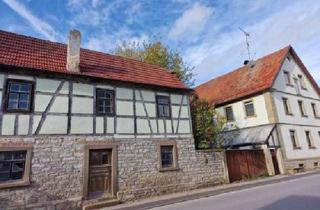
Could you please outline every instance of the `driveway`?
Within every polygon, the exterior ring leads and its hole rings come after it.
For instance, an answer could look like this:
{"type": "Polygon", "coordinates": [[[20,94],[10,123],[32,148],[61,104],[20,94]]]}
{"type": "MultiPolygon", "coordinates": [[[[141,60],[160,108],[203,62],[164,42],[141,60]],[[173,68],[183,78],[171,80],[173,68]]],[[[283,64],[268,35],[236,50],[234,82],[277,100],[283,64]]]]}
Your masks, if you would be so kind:
{"type": "Polygon", "coordinates": [[[156,208],[152,208],[155,210],[320,210],[320,174],[316,174],[314,175],[308,176],[272,184],[250,188],[209,197],[177,203],[156,208]]]}

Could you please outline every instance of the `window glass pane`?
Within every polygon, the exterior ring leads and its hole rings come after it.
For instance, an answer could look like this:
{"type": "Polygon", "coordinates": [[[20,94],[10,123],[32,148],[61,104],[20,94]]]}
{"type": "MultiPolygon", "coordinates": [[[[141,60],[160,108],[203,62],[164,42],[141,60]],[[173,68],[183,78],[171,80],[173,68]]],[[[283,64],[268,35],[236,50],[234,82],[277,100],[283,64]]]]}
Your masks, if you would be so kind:
{"type": "Polygon", "coordinates": [[[18,93],[10,93],[9,96],[9,100],[12,101],[18,101],[19,95],[18,93]]]}
{"type": "Polygon", "coordinates": [[[234,119],[232,107],[226,107],[226,116],[227,120],[233,120],[234,119]]]}
{"type": "Polygon", "coordinates": [[[28,84],[20,84],[20,92],[23,92],[28,93],[30,90],[30,85],[28,84]]]}
{"type": "Polygon", "coordinates": [[[22,162],[16,162],[12,164],[12,172],[20,172],[24,170],[24,163],[22,162]]]}
{"type": "Polygon", "coordinates": [[[22,179],[23,177],[23,172],[12,172],[11,175],[11,179],[15,180],[18,179],[22,179]]]}
{"type": "Polygon", "coordinates": [[[26,155],[26,152],[24,151],[16,151],[14,152],[13,153],[13,157],[16,161],[17,160],[25,159],[26,155]]]}
{"type": "Polygon", "coordinates": [[[20,94],[19,100],[22,101],[28,101],[28,96],[30,95],[26,94],[20,94]]]}
{"type": "Polygon", "coordinates": [[[173,146],[161,146],[161,163],[163,168],[168,167],[173,167],[173,146]]]}
{"type": "Polygon", "coordinates": [[[20,88],[19,85],[20,84],[15,83],[11,83],[10,86],[10,91],[13,91],[18,92],[20,88]]]}
{"type": "Polygon", "coordinates": [[[9,162],[0,162],[0,173],[1,173],[5,172],[10,171],[11,167],[11,163],[9,162]]]}
{"type": "Polygon", "coordinates": [[[254,107],[252,102],[249,102],[245,104],[246,115],[249,116],[254,116],[255,115],[254,111],[254,107]]]}
{"type": "Polygon", "coordinates": [[[26,102],[20,101],[18,107],[20,109],[22,109],[27,110],[28,108],[28,103],[26,102]]]}
{"type": "Polygon", "coordinates": [[[11,180],[10,179],[10,171],[6,172],[0,172],[0,182],[3,181],[11,180]]]}

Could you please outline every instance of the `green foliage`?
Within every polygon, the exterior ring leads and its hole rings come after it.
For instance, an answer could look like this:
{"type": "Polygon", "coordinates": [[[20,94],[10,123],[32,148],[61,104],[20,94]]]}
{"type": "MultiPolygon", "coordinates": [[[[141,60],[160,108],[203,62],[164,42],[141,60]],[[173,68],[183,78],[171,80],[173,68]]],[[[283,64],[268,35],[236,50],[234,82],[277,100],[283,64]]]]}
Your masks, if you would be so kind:
{"type": "Polygon", "coordinates": [[[194,95],[191,100],[191,112],[192,116],[193,132],[196,144],[196,149],[221,149],[223,145],[222,145],[224,140],[221,134],[224,129],[226,121],[223,117],[219,116],[212,105],[205,100],[199,99],[194,95]]]}
{"type": "Polygon", "coordinates": [[[151,64],[152,64],[171,70],[177,77],[180,80],[185,84],[190,87],[194,85],[194,72],[193,74],[194,67],[190,67],[185,63],[180,55],[177,51],[174,51],[165,46],[159,41],[155,41],[147,42],[145,41],[141,43],[133,42],[124,42],[115,48],[113,54],[134,59],[151,64]]]}

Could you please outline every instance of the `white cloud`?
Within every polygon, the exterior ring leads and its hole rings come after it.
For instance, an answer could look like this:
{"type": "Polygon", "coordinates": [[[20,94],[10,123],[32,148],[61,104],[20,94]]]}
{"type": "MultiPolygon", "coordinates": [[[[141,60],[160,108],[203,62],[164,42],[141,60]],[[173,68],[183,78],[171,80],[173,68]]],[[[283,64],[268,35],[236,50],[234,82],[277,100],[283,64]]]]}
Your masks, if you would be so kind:
{"type": "Polygon", "coordinates": [[[2,1],[6,4],[19,15],[27,21],[32,27],[34,29],[48,39],[52,41],[56,41],[61,38],[58,33],[56,33],[54,29],[51,25],[35,16],[32,12],[27,9],[24,5],[20,3],[15,0],[4,0],[2,1]]]}
{"type": "Polygon", "coordinates": [[[212,14],[213,14],[214,10],[212,7],[207,7],[197,2],[190,8],[184,11],[182,15],[177,19],[171,28],[168,35],[170,39],[176,40],[184,38],[189,37],[195,36],[202,32],[207,22],[212,14]]]}
{"type": "MultiPolygon", "coordinates": [[[[292,4],[288,4],[286,8],[283,8],[265,18],[255,22],[256,24],[244,26],[245,29],[251,33],[252,51],[256,53],[255,58],[259,57],[272,52],[290,44],[294,47],[304,63],[320,84],[320,55],[318,51],[320,32],[320,4],[316,4],[312,1],[307,0],[302,2],[298,1],[292,4]]],[[[212,32],[208,31],[202,42],[187,49],[185,56],[187,60],[191,61],[193,65],[196,65],[197,83],[206,81],[213,77],[217,76],[236,68],[242,65],[243,60],[247,59],[246,48],[243,34],[239,31],[236,25],[233,30],[226,32],[212,32]]]]}

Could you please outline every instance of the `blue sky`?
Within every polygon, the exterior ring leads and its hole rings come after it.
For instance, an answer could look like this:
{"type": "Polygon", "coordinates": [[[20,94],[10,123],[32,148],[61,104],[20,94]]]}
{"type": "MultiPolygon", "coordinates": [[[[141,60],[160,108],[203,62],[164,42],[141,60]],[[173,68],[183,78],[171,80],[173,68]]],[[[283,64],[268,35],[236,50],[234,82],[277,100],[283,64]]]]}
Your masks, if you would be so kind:
{"type": "Polygon", "coordinates": [[[244,35],[238,30],[239,25],[250,33],[251,50],[255,59],[290,44],[292,45],[316,80],[320,85],[320,1],[308,0],[211,0],[120,0],[116,1],[86,0],[0,0],[0,29],[41,38],[65,43],[69,29],[76,28],[82,32],[82,47],[105,52],[109,52],[122,41],[138,41],[160,39],[167,45],[179,51],[187,63],[195,67],[196,79],[196,85],[240,66],[247,57],[244,35]]]}

